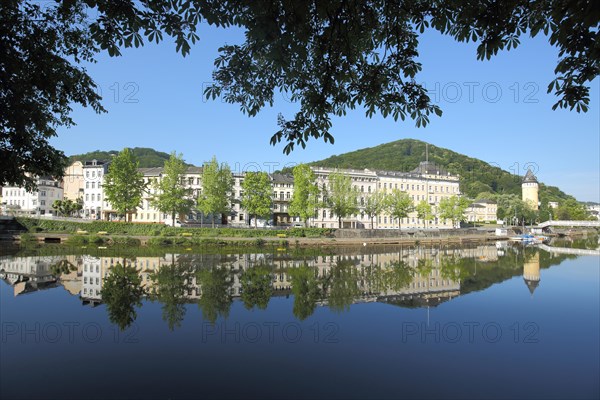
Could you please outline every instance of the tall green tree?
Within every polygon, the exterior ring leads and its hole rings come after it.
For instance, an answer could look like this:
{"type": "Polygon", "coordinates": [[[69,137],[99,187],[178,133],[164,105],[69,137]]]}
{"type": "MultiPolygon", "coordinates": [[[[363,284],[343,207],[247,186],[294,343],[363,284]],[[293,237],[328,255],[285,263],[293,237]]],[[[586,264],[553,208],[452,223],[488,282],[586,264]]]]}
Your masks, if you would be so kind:
{"type": "Polygon", "coordinates": [[[450,196],[441,200],[439,206],[439,215],[443,220],[452,220],[453,227],[457,227],[458,223],[466,220],[465,212],[470,202],[467,198],[463,197],[455,196],[450,196]]]}
{"type": "Polygon", "coordinates": [[[399,189],[393,189],[391,192],[386,194],[385,201],[386,206],[385,208],[388,214],[392,217],[398,220],[399,226],[399,231],[401,231],[401,224],[402,218],[406,218],[414,209],[413,202],[410,197],[407,193],[399,189]]]}
{"type": "Polygon", "coordinates": [[[214,214],[230,214],[233,198],[233,192],[234,180],[229,165],[225,163],[219,164],[214,155],[210,162],[204,164],[202,175],[202,190],[197,199],[197,208],[204,215],[212,215],[212,225],[214,228],[214,214]]]}
{"type": "Polygon", "coordinates": [[[130,148],[124,148],[121,152],[112,159],[104,181],[104,186],[105,198],[120,215],[125,215],[128,221],[131,221],[131,214],[134,213],[141,203],[143,194],[147,186],[143,178],[143,174],[138,170],[139,166],[139,161],[130,148]]]}
{"type": "Polygon", "coordinates": [[[364,208],[364,212],[369,218],[371,222],[371,229],[375,228],[374,227],[373,220],[380,215],[385,208],[386,205],[385,200],[385,194],[380,191],[375,191],[366,198],[364,208]]]}
{"type": "Polygon", "coordinates": [[[258,218],[265,218],[269,216],[271,212],[272,198],[272,189],[270,177],[266,172],[247,172],[244,177],[244,180],[242,184],[243,193],[241,197],[241,207],[245,209],[250,215],[254,216],[254,223],[256,229],[258,218]]]}
{"type": "Polygon", "coordinates": [[[164,168],[161,178],[153,183],[154,187],[158,192],[150,202],[160,211],[171,216],[172,225],[175,226],[176,216],[182,214],[187,214],[193,206],[193,200],[190,198],[191,194],[191,189],[185,187],[184,176],[188,168],[183,161],[181,154],[177,155],[173,152],[168,160],[165,161],[164,168]]]}
{"type": "Polygon", "coordinates": [[[329,187],[328,196],[326,202],[326,206],[338,217],[338,228],[342,228],[342,219],[347,216],[358,212],[358,202],[359,190],[353,186],[350,176],[337,172],[329,174],[329,187]]]}
{"type": "Polygon", "coordinates": [[[430,221],[434,219],[434,214],[433,214],[431,205],[425,200],[421,200],[417,205],[415,209],[418,218],[423,220],[424,222],[424,227],[428,226],[427,225],[427,221],[430,221]]]}
{"type": "Polygon", "coordinates": [[[310,218],[313,218],[319,205],[319,197],[320,191],[316,181],[316,176],[310,167],[305,164],[299,164],[293,168],[294,184],[294,191],[290,202],[289,211],[291,215],[299,216],[304,222],[306,227],[310,218]]]}
{"type": "Polygon", "coordinates": [[[109,318],[111,322],[115,324],[123,331],[134,322],[137,316],[136,308],[143,306],[141,300],[145,292],[141,285],[142,281],[140,276],[134,267],[119,263],[110,269],[108,274],[103,280],[101,292],[102,300],[106,305],[109,318]]]}

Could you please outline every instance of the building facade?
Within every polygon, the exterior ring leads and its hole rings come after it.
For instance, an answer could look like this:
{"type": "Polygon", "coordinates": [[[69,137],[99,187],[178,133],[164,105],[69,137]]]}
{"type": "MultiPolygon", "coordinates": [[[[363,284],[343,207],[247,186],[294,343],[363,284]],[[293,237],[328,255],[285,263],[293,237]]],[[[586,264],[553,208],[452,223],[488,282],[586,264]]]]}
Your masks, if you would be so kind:
{"type": "Polygon", "coordinates": [[[60,182],[50,177],[41,177],[37,179],[37,191],[29,191],[24,188],[11,186],[6,186],[2,188],[2,204],[4,213],[8,214],[30,216],[53,215],[54,213],[52,206],[55,201],[63,199],[63,189],[60,182]]]}
{"type": "Polygon", "coordinates": [[[492,200],[483,199],[475,201],[469,205],[466,211],[466,220],[469,222],[495,222],[497,219],[497,203],[492,200]]]}

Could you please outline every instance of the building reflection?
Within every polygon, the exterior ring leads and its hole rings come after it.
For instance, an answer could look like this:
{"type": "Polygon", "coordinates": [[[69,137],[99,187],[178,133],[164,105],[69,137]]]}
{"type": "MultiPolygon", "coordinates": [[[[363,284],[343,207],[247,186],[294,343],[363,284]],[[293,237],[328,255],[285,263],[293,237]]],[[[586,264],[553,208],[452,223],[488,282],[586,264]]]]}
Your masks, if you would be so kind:
{"type": "MultiPolygon", "coordinates": [[[[452,249],[426,248],[405,248],[398,251],[385,253],[336,255],[324,255],[298,259],[287,254],[273,253],[212,255],[200,254],[168,254],[158,257],[137,257],[132,259],[116,257],[98,257],[87,255],[16,257],[0,257],[0,277],[13,287],[15,296],[21,294],[61,285],[71,294],[80,296],[84,304],[93,306],[102,302],[102,283],[112,267],[118,263],[134,267],[138,271],[145,289],[150,292],[154,284],[152,276],[164,266],[185,263],[196,269],[215,267],[224,268],[230,273],[230,296],[241,297],[243,288],[240,279],[246,270],[260,266],[266,266],[270,269],[272,290],[274,295],[291,293],[292,286],[291,271],[302,266],[308,266],[314,270],[315,277],[322,281],[330,277],[336,266],[342,264],[351,269],[359,293],[353,302],[385,301],[389,299],[409,300],[414,298],[433,299],[452,298],[460,293],[460,280],[455,280],[442,276],[441,261],[449,257],[456,259],[470,258],[485,262],[498,259],[496,246],[480,246],[473,248],[452,249]],[[401,288],[383,284],[376,277],[397,268],[398,264],[411,270],[411,281],[401,288]]],[[[193,301],[202,295],[202,288],[194,274],[189,279],[186,297],[193,301]]],[[[327,305],[327,298],[318,304],[327,305]]]]}

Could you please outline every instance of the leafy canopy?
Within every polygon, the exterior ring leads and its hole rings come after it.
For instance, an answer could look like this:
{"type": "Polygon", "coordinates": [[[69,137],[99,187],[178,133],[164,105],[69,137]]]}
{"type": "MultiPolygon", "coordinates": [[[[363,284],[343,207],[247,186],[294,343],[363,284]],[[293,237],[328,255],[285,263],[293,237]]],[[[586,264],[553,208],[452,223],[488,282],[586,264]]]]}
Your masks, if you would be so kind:
{"type": "Polygon", "coordinates": [[[338,227],[342,229],[342,219],[349,215],[357,213],[359,209],[357,197],[359,196],[358,188],[352,185],[352,180],[349,176],[336,171],[329,175],[329,191],[326,198],[326,205],[338,218],[338,227]]]}
{"type": "Polygon", "coordinates": [[[272,106],[275,92],[287,92],[292,101],[298,102],[299,110],[292,118],[278,117],[279,130],[272,136],[271,143],[285,142],[284,152],[289,153],[297,145],[304,147],[311,137],[333,142],[331,116],[344,116],[348,111],[362,106],[369,117],[377,113],[397,119],[412,118],[418,127],[427,125],[431,114],[441,115],[441,110],[431,102],[426,89],[415,80],[422,67],[418,59],[419,36],[428,28],[450,36],[458,41],[477,42],[477,59],[489,59],[500,51],[517,47],[523,35],[535,36],[543,32],[558,50],[556,77],[547,88],[559,98],[554,106],[584,112],[589,108],[589,84],[599,73],[599,32],[600,10],[593,1],[585,0],[516,0],[499,2],[442,0],[433,2],[414,0],[395,2],[377,0],[291,1],[287,0],[241,1],[224,0],[154,1],[114,1],[76,0],[60,2],[40,2],[33,0],[5,0],[0,8],[0,113],[1,129],[0,150],[0,184],[36,186],[32,175],[62,176],[65,165],[64,154],[49,144],[58,126],[72,126],[72,104],[91,107],[97,112],[104,112],[95,84],[81,64],[95,61],[94,57],[103,50],[112,56],[119,56],[123,48],[143,46],[145,42],[161,42],[166,34],[175,41],[175,50],[185,57],[199,38],[196,32],[201,22],[218,27],[237,27],[244,31],[245,41],[240,44],[222,46],[215,62],[214,84],[205,90],[206,97],[222,96],[226,102],[239,104],[242,112],[254,117],[265,105],[272,106]]]}
{"type": "Polygon", "coordinates": [[[318,207],[320,190],[316,182],[316,176],[309,166],[305,164],[299,164],[293,168],[294,184],[294,191],[290,202],[289,211],[290,215],[299,216],[306,224],[309,218],[314,217],[318,207]]]}
{"type": "Polygon", "coordinates": [[[197,199],[197,208],[205,215],[213,215],[218,213],[227,214],[231,211],[231,206],[233,199],[233,190],[234,180],[229,165],[225,163],[220,165],[215,156],[210,161],[203,166],[202,179],[202,190],[197,199]]]}
{"type": "Polygon", "coordinates": [[[138,170],[139,166],[139,162],[131,150],[126,147],[116,156],[112,160],[109,166],[108,173],[105,177],[104,188],[106,199],[120,215],[129,215],[135,211],[141,203],[143,194],[147,185],[143,178],[143,174],[138,170]]]}
{"type": "Polygon", "coordinates": [[[272,196],[271,181],[269,175],[265,172],[248,172],[245,175],[242,185],[243,192],[241,196],[241,207],[246,210],[249,214],[254,216],[255,228],[257,225],[257,219],[260,217],[266,217],[271,214],[272,196]]]}
{"type": "Polygon", "coordinates": [[[160,211],[171,215],[173,226],[175,223],[175,217],[180,214],[184,214],[189,212],[193,205],[193,201],[190,197],[192,189],[186,188],[183,177],[187,170],[185,163],[183,162],[182,155],[177,155],[174,151],[165,163],[163,173],[160,179],[154,182],[153,186],[158,192],[150,202],[160,211]]]}

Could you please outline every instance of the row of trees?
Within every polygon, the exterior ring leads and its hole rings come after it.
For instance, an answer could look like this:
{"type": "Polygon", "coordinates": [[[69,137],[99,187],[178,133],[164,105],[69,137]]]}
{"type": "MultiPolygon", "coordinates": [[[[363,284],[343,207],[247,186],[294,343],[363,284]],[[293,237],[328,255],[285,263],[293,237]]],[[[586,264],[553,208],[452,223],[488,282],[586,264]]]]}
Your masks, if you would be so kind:
{"type": "MultiPolygon", "coordinates": [[[[401,230],[401,220],[416,211],[417,217],[424,221],[424,226],[435,217],[432,206],[424,200],[415,205],[413,201],[406,192],[396,189],[386,193],[377,191],[369,196],[359,205],[360,194],[357,187],[353,185],[350,177],[341,173],[332,173],[329,178],[329,187],[322,190],[318,187],[315,175],[308,165],[300,164],[293,169],[294,181],[294,191],[290,202],[289,213],[294,216],[299,216],[306,223],[315,216],[319,208],[329,209],[338,218],[338,226],[342,228],[342,218],[362,212],[370,218],[372,227],[376,217],[385,212],[397,221],[401,230]]],[[[214,227],[214,215],[229,215],[234,200],[233,191],[234,181],[230,167],[225,163],[219,164],[215,157],[203,167],[202,188],[195,200],[190,189],[184,185],[184,176],[188,168],[180,155],[173,153],[165,163],[162,178],[151,183],[157,194],[149,202],[160,211],[170,215],[173,225],[178,214],[186,214],[195,207],[203,217],[211,214],[214,227]]],[[[104,185],[107,200],[111,203],[117,212],[131,220],[131,214],[135,213],[148,186],[138,169],[139,163],[132,151],[126,148],[113,158],[104,185]]],[[[270,176],[265,172],[247,172],[243,178],[240,205],[254,219],[255,227],[259,218],[268,218],[272,209],[272,188],[270,176]]],[[[463,220],[468,201],[456,196],[441,200],[438,211],[439,218],[452,221],[454,225],[463,220]]]]}

